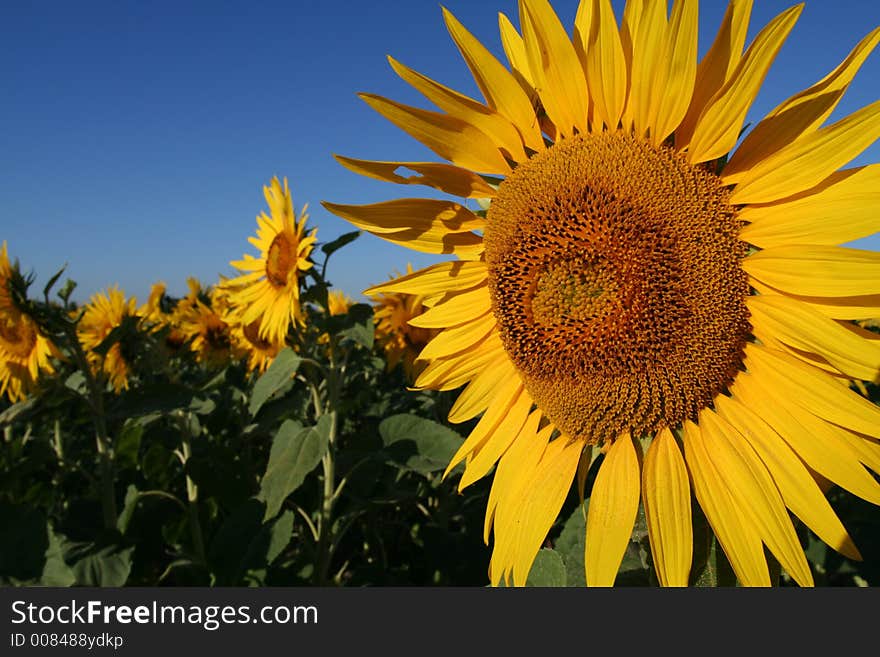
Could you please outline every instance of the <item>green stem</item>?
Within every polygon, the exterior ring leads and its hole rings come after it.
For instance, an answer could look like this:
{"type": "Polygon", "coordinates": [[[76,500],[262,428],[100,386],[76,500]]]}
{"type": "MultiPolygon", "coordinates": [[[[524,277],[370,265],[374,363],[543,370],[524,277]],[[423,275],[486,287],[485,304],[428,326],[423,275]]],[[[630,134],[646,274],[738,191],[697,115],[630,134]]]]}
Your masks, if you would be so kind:
{"type": "MultiPolygon", "coordinates": [[[[188,432],[185,426],[181,426],[182,444],[182,460],[184,467],[186,484],[188,517],[192,542],[195,553],[201,564],[207,564],[204,540],[200,520],[198,502],[198,486],[186,472],[186,465],[192,454],[191,445],[188,432]]],[[[181,425],[185,424],[182,419],[181,425]]]]}
{"type": "Polygon", "coordinates": [[[328,397],[326,411],[322,406],[320,395],[316,386],[312,385],[312,395],[317,419],[325,414],[330,416],[330,425],[328,431],[328,443],[327,450],[322,459],[323,480],[322,503],[317,525],[318,535],[316,568],[314,578],[317,585],[323,586],[329,583],[328,576],[334,547],[333,534],[333,512],[336,500],[335,446],[338,423],[338,384],[331,351],[331,366],[327,373],[326,389],[328,397]]]}

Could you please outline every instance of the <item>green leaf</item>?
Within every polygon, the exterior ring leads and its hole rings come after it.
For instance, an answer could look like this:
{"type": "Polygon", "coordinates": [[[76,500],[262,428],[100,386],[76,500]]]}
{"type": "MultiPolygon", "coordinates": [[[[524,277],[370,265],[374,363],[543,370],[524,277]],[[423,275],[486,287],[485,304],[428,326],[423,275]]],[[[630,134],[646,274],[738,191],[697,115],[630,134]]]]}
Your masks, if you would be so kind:
{"type": "Polygon", "coordinates": [[[269,531],[270,538],[266,553],[266,560],[269,565],[277,559],[290,542],[292,536],[294,521],[294,512],[289,510],[282,513],[272,525],[269,531]]]}
{"type": "Polygon", "coordinates": [[[541,549],[537,555],[528,576],[526,586],[535,587],[563,587],[567,585],[567,577],[566,566],[561,555],[555,551],[550,549],[541,549]]]}
{"type": "Polygon", "coordinates": [[[330,415],[323,415],[315,427],[301,429],[297,423],[289,420],[285,421],[277,433],[273,442],[267,467],[261,483],[258,499],[266,503],[265,520],[277,514],[286,498],[302,484],[305,478],[321,461],[328,448],[330,415]]]}
{"type": "Polygon", "coordinates": [[[451,429],[433,421],[409,414],[398,414],[384,419],[379,426],[379,432],[386,447],[386,451],[393,461],[408,469],[426,475],[446,468],[449,462],[463,441],[462,437],[451,429]]]}
{"type": "Polygon", "coordinates": [[[135,485],[131,484],[127,487],[123,508],[117,519],[117,529],[123,534],[127,533],[126,532],[132,516],[137,506],[140,496],[138,490],[135,485]]]}
{"type": "Polygon", "coordinates": [[[137,468],[140,448],[144,431],[144,426],[136,421],[133,422],[126,422],[122,428],[116,441],[115,450],[115,458],[116,464],[120,469],[128,467],[137,468]]]}
{"type": "Polygon", "coordinates": [[[126,582],[131,570],[131,558],[134,551],[134,547],[121,548],[116,545],[100,547],[90,544],[76,544],[67,552],[67,561],[71,568],[78,586],[107,587],[122,587],[126,582]]]}
{"type": "Polygon", "coordinates": [[[21,401],[13,404],[0,413],[0,427],[10,424],[17,419],[25,419],[31,411],[37,407],[39,398],[33,396],[21,401]]]}
{"type": "Polygon", "coordinates": [[[322,245],[321,249],[328,257],[341,248],[352,242],[360,236],[361,231],[352,231],[341,235],[332,241],[322,245]]]}
{"type": "Polygon", "coordinates": [[[585,579],[584,555],[585,549],[585,513],[590,500],[586,500],[583,509],[578,505],[566,522],[560,535],[555,544],[555,550],[562,558],[566,569],[567,587],[585,587],[585,579]]]}
{"type": "Polygon", "coordinates": [[[51,526],[47,526],[49,545],[45,554],[45,562],[39,583],[43,586],[62,587],[69,587],[76,583],[76,577],[73,571],[66,563],[64,559],[64,539],[55,533],[51,526]]]}
{"type": "Polygon", "coordinates": [[[250,398],[249,409],[251,416],[255,416],[261,407],[268,399],[291,379],[298,369],[301,359],[291,348],[284,348],[277,356],[263,375],[256,381],[250,398]]]}

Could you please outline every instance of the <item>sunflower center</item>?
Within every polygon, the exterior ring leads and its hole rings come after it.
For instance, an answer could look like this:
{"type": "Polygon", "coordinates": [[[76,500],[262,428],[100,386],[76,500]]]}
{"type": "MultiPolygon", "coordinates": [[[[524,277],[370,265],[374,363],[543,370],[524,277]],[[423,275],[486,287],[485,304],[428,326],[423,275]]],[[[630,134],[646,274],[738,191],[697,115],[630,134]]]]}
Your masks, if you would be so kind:
{"type": "Polygon", "coordinates": [[[30,357],[36,347],[37,339],[37,334],[30,322],[26,317],[20,315],[16,316],[4,313],[0,318],[0,348],[19,360],[24,360],[30,357]]]}
{"type": "Polygon", "coordinates": [[[270,342],[260,337],[259,330],[261,319],[259,318],[243,326],[242,330],[245,337],[251,345],[260,350],[268,350],[273,346],[270,342]]]}
{"type": "Polygon", "coordinates": [[[284,232],[280,232],[274,238],[270,245],[266,258],[266,274],[269,281],[276,287],[285,287],[288,283],[289,274],[296,264],[296,248],[291,237],[284,232]]]}
{"type": "Polygon", "coordinates": [[[678,153],[620,133],[604,133],[563,140],[520,166],[501,185],[488,211],[485,245],[493,309],[505,348],[539,408],[567,435],[595,442],[610,440],[626,430],[640,436],[693,418],[732,382],[740,366],[750,328],[745,300],[749,292],[747,277],[739,265],[747,246],[737,238],[741,223],[718,176],[691,165],[678,153]]]}

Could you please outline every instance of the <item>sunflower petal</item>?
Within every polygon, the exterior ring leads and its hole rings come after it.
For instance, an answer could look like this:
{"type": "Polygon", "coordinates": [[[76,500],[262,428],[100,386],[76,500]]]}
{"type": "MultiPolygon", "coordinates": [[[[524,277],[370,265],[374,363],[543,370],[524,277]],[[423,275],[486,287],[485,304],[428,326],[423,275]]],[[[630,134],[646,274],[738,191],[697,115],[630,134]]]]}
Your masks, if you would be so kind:
{"type": "Polygon", "coordinates": [[[502,45],[512,69],[512,73],[529,97],[531,106],[535,106],[530,95],[534,90],[535,78],[531,71],[524,41],[522,37],[505,14],[499,12],[499,27],[502,45]]]}
{"type": "Polygon", "coordinates": [[[698,0],[676,0],[669,22],[667,50],[669,67],[666,86],[661,95],[654,126],[651,133],[652,142],[659,146],[676,128],[684,118],[693,95],[697,66],[698,20],[698,0]]]}
{"type": "Polygon", "coordinates": [[[448,295],[447,298],[421,314],[409,320],[409,325],[414,327],[429,328],[443,328],[460,325],[486,313],[491,310],[491,299],[486,285],[465,292],[448,295]]]}
{"type": "Polygon", "coordinates": [[[497,325],[494,315],[487,313],[471,321],[452,328],[448,328],[441,331],[434,337],[430,341],[421,352],[419,356],[419,360],[431,360],[449,356],[471,348],[478,343],[491,331],[495,329],[497,325]]]}
{"type": "Polygon", "coordinates": [[[770,425],[791,447],[806,464],[822,476],[860,497],[875,504],[880,504],[880,486],[860,463],[848,445],[842,443],[827,431],[827,423],[808,412],[798,413],[797,406],[787,401],[782,401],[771,385],[754,375],[740,374],[731,388],[734,398],[750,408],[770,425]]]}
{"type": "Polygon", "coordinates": [[[762,294],[786,295],[831,318],[845,320],[869,319],[880,316],[880,295],[838,296],[823,297],[794,294],[777,289],[765,284],[751,277],[749,282],[752,287],[762,294]]]}
{"type": "Polygon", "coordinates": [[[787,506],[821,539],[834,549],[851,559],[862,560],[859,552],[826,498],[806,467],[783,439],[763,420],[749,408],[734,398],[719,396],[715,401],[716,408],[720,416],[732,424],[749,443],[767,467],[787,506]]]}
{"type": "MultiPolygon", "coordinates": [[[[593,3],[588,32],[578,35],[582,42],[582,46],[586,61],[585,72],[590,95],[593,100],[597,125],[592,126],[594,131],[601,130],[601,121],[610,130],[616,130],[626,102],[628,87],[628,74],[617,24],[610,0],[584,0],[593,3]]],[[[582,27],[586,27],[587,12],[580,12],[582,27]]]]}
{"type": "Polygon", "coordinates": [[[805,134],[813,131],[829,117],[838,104],[851,81],[867,57],[880,41],[880,28],[877,28],[864,38],[835,70],[810,88],[797,94],[774,109],[749,133],[737,149],[724,169],[724,180],[729,183],[736,183],[753,167],[805,134]]]}
{"type": "MultiPolygon", "coordinates": [[[[631,120],[637,135],[643,136],[648,132],[654,132],[654,122],[660,103],[660,95],[665,86],[669,68],[663,65],[667,62],[667,23],[665,3],[655,2],[647,2],[638,13],[636,25],[627,22],[625,30],[632,42],[630,47],[632,52],[631,59],[630,90],[625,113],[625,125],[631,120]]],[[[625,20],[632,16],[635,21],[634,12],[625,14],[625,20]]]]}
{"type": "Polygon", "coordinates": [[[473,75],[474,79],[490,107],[511,121],[518,131],[526,146],[535,151],[544,150],[544,144],[533,108],[528,95],[514,77],[447,9],[443,7],[443,13],[447,28],[473,75]]]}
{"type": "Polygon", "coordinates": [[[587,132],[588,106],[588,92],[583,70],[574,47],[564,28],[547,0],[520,0],[520,18],[528,61],[544,108],[561,136],[571,136],[575,129],[583,133],[587,132]]]}
{"type": "Polygon", "coordinates": [[[741,583],[746,586],[770,586],[769,573],[760,537],[752,525],[746,522],[743,511],[737,503],[714,463],[711,454],[712,446],[708,444],[702,429],[689,420],[684,423],[684,443],[686,463],[690,472],[696,497],[707,519],[741,583]]]}
{"type": "Polygon", "coordinates": [[[503,360],[492,367],[484,369],[478,376],[471,380],[458,397],[448,414],[448,420],[453,423],[461,423],[473,418],[486,410],[494,397],[500,381],[519,376],[510,360],[503,360]]]}
{"type": "Polygon", "coordinates": [[[765,78],[770,66],[799,16],[803,8],[802,4],[791,8],[781,14],[759,33],[729,79],[709,102],[699,117],[688,150],[689,161],[694,164],[718,158],[732,150],[736,143],[747,113],[765,78]]]}
{"type": "MultiPolygon", "coordinates": [[[[781,199],[804,191],[818,184],[857,156],[880,137],[880,100],[829,126],[818,130],[778,150],[738,177],[739,181],[731,195],[730,202],[734,204],[765,203],[781,199]]],[[[730,183],[722,173],[722,182],[730,183]]]]}
{"type": "Polygon", "coordinates": [[[440,358],[428,364],[420,373],[415,383],[417,389],[451,390],[466,384],[480,374],[484,368],[492,365],[507,357],[497,333],[493,331],[481,342],[470,350],[458,353],[448,358],[440,358]]]}
{"type": "Polygon", "coordinates": [[[675,133],[676,148],[682,150],[689,145],[700,116],[711,100],[730,78],[741,59],[749,24],[753,0],[731,0],[728,5],[718,33],[710,49],[698,65],[693,93],[687,113],[675,133]]]}
{"type": "Polygon", "coordinates": [[[362,175],[386,182],[401,184],[415,184],[424,185],[463,198],[493,198],[498,192],[479,176],[468,170],[442,163],[371,161],[335,155],[337,161],[350,170],[362,175]]]}
{"type": "Polygon", "coordinates": [[[798,361],[785,353],[749,344],[746,348],[745,366],[764,380],[770,381],[795,404],[804,408],[813,414],[839,426],[880,439],[880,407],[835,382],[825,374],[798,361]]]}
{"type": "Polygon", "coordinates": [[[604,587],[613,585],[631,535],[638,510],[640,494],[639,459],[633,442],[629,434],[623,434],[612,443],[598,472],[591,494],[586,523],[585,566],[587,586],[604,587]]]}
{"type": "Polygon", "coordinates": [[[664,427],[654,438],[646,454],[642,476],[642,495],[655,569],[662,587],[687,587],[692,562],[693,550],[693,532],[691,520],[691,499],[687,470],[681,453],[669,429],[664,427]]]}
{"type": "Polygon", "coordinates": [[[792,347],[820,355],[842,372],[858,379],[873,380],[880,371],[880,343],[867,340],[808,306],[788,297],[780,295],[758,295],[748,297],[747,304],[752,316],[752,323],[772,332],[776,338],[792,347]]]}
{"type": "Polygon", "coordinates": [[[368,295],[399,292],[409,294],[428,295],[456,291],[467,290],[485,283],[487,279],[487,270],[485,262],[471,262],[450,261],[436,264],[367,289],[364,293],[368,295]]]}
{"type": "Polygon", "coordinates": [[[743,260],[742,267],[752,276],[771,286],[797,295],[808,296],[863,296],[880,294],[880,253],[870,251],[830,246],[790,245],[770,248],[753,254],[743,260]]]}
{"type": "Polygon", "coordinates": [[[801,194],[778,202],[762,205],[746,205],[738,214],[745,221],[752,222],[740,231],[740,238],[762,248],[768,248],[792,244],[839,245],[874,234],[878,228],[877,217],[880,213],[880,164],[835,172],[815,187],[801,194]]]}
{"type": "Polygon", "coordinates": [[[321,203],[327,210],[347,220],[356,226],[375,234],[391,234],[409,230],[425,232],[434,231],[444,231],[450,233],[459,233],[485,229],[485,219],[474,214],[466,207],[458,203],[434,199],[414,198],[408,198],[363,205],[346,205],[327,202],[321,203]]]}
{"type": "Polygon", "coordinates": [[[712,459],[728,486],[749,510],[748,522],[754,525],[764,541],[788,573],[800,586],[812,586],[813,580],[806,558],[776,485],[762,462],[736,429],[711,410],[705,408],[699,417],[707,444],[711,441],[712,459]]]}
{"type": "Polygon", "coordinates": [[[489,174],[506,175],[510,172],[510,166],[492,140],[484,133],[469,123],[445,114],[425,110],[401,104],[373,94],[359,94],[361,98],[377,112],[443,158],[461,167],[489,174]]]}

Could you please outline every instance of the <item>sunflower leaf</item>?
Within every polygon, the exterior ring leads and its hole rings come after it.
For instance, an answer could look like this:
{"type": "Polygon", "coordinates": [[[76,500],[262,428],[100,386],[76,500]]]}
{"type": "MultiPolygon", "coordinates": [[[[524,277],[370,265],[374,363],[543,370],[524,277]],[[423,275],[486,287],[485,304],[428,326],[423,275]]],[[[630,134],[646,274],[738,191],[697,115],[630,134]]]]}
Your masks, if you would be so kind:
{"type": "Polygon", "coordinates": [[[567,585],[567,579],[566,566],[561,555],[553,549],[541,549],[536,556],[535,560],[529,573],[526,584],[527,587],[563,587],[567,585]]]}
{"type": "Polygon", "coordinates": [[[462,437],[451,429],[433,421],[409,414],[399,414],[385,418],[379,425],[379,432],[391,460],[405,468],[426,476],[432,473],[444,469],[462,443],[462,437]]]}
{"type": "Polygon", "coordinates": [[[256,415],[263,404],[276,392],[294,376],[302,359],[291,348],[284,348],[277,356],[263,375],[255,383],[249,403],[249,411],[252,417],[256,415]]]}

